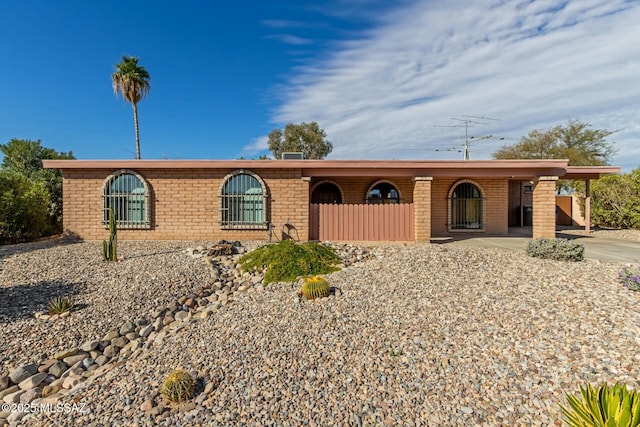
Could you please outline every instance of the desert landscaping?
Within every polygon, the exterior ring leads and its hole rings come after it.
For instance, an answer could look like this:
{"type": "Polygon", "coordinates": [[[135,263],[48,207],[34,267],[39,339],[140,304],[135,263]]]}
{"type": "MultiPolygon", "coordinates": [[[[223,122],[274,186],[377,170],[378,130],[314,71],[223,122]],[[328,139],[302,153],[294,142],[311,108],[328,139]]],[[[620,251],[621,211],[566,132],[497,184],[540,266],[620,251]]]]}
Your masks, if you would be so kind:
{"type": "MultiPolygon", "coordinates": [[[[640,303],[637,295],[616,281],[620,264],[591,260],[575,263],[537,259],[500,249],[466,248],[448,244],[412,244],[336,245],[346,261],[345,269],[325,276],[335,291],[330,297],[308,302],[298,296],[299,284],[283,283],[262,284],[260,274],[242,274],[235,266],[239,255],[214,257],[213,266],[199,255],[216,242],[121,242],[117,264],[102,261],[99,242],[54,240],[0,248],[0,280],[2,332],[0,370],[3,400],[35,406],[48,401],[54,410],[2,415],[2,423],[14,425],[319,425],[365,426],[384,425],[561,425],[564,392],[576,393],[583,383],[621,382],[639,388],[640,303]],[[197,378],[193,399],[178,404],[166,401],[158,390],[168,373],[180,367],[197,378]],[[77,306],[68,315],[55,319],[46,314],[48,302],[58,293],[72,296],[77,306]],[[39,384],[7,392],[20,367],[46,373],[39,384]]],[[[241,251],[249,250],[264,242],[244,242],[241,251]]]]}

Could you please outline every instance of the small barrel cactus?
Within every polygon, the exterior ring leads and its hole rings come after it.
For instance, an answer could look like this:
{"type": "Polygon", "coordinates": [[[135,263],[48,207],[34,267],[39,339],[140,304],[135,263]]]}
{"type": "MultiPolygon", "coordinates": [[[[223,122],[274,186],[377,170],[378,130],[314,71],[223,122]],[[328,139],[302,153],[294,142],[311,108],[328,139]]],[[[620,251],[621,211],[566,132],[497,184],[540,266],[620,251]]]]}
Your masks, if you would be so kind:
{"type": "Polygon", "coordinates": [[[191,375],[189,373],[182,370],[175,370],[169,374],[161,388],[161,392],[164,397],[170,401],[177,402],[189,399],[192,395],[194,390],[195,382],[191,375]]]}
{"type": "Polygon", "coordinates": [[[329,296],[330,291],[330,287],[327,281],[323,278],[319,276],[314,276],[305,278],[303,283],[301,292],[304,297],[308,299],[312,299],[329,296]]]}

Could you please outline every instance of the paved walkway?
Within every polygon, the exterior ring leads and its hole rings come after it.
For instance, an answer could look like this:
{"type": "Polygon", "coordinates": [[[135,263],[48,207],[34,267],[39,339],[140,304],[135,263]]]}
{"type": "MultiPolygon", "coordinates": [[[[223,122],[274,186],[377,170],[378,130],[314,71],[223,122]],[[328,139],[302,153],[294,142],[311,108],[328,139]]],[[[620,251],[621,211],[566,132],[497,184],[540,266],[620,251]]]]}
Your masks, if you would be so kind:
{"type": "MultiPolygon", "coordinates": [[[[633,263],[640,262],[640,242],[631,240],[604,238],[592,236],[581,235],[565,234],[559,231],[557,237],[567,238],[584,245],[585,249],[585,258],[624,263],[633,263]]],[[[522,232],[517,231],[509,236],[499,237],[481,237],[477,235],[461,235],[450,238],[436,238],[432,239],[432,243],[477,247],[484,247],[501,248],[524,251],[528,242],[531,238],[527,236],[521,236],[522,232]]]]}

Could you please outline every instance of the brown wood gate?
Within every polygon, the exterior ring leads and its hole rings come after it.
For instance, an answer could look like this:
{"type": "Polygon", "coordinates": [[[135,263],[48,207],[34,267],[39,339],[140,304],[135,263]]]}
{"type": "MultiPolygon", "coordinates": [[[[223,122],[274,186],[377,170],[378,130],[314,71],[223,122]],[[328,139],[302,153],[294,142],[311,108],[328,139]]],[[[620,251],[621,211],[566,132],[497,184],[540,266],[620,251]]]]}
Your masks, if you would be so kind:
{"type": "Polygon", "coordinates": [[[310,240],[355,241],[415,241],[414,224],[414,206],[411,202],[402,204],[310,204],[310,240]]]}
{"type": "Polygon", "coordinates": [[[573,200],[571,196],[556,196],[556,214],[557,212],[556,220],[556,224],[559,225],[569,226],[573,225],[573,215],[572,208],[573,200]]]}

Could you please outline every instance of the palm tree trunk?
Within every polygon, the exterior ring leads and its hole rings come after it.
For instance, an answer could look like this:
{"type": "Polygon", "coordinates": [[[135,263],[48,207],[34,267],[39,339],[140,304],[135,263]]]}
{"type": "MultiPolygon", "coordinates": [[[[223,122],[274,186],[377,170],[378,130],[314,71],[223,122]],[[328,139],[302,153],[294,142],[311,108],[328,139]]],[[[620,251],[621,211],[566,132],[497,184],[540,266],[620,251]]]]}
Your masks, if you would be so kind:
{"type": "Polygon", "coordinates": [[[132,103],[134,112],[134,123],[136,142],[136,159],[141,159],[140,152],[139,136],[138,121],[137,103],[132,103]]]}

